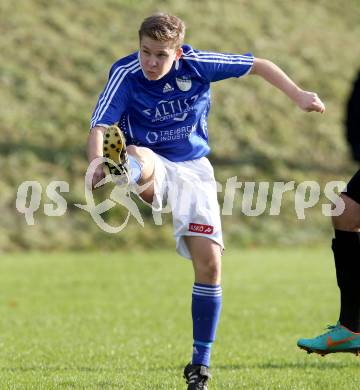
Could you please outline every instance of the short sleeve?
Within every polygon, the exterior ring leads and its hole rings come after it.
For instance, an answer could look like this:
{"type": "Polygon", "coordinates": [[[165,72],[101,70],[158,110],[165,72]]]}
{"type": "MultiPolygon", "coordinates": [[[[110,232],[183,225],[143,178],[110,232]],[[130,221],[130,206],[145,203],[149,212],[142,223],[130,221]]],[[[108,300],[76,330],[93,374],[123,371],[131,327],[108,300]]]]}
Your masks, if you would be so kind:
{"type": "Polygon", "coordinates": [[[234,77],[240,77],[249,73],[254,61],[254,57],[251,53],[241,54],[231,54],[211,52],[195,50],[189,46],[184,47],[183,60],[191,62],[196,69],[207,81],[212,82],[234,77]]]}
{"type": "Polygon", "coordinates": [[[108,80],[103,91],[99,96],[98,100],[91,118],[91,124],[90,128],[100,125],[108,126],[113,124],[119,120],[122,114],[127,108],[129,99],[129,81],[127,77],[128,72],[124,72],[123,68],[113,66],[110,71],[108,80]]]}

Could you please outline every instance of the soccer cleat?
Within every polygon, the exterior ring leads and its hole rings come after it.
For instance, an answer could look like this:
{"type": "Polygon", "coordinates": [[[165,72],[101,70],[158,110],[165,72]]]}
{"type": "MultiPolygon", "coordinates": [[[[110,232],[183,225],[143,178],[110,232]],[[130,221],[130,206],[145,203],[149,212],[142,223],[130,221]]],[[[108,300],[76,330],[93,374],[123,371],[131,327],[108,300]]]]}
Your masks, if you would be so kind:
{"type": "Polygon", "coordinates": [[[188,386],[187,390],[208,390],[207,382],[211,377],[208,367],[200,365],[192,365],[190,362],[184,369],[184,377],[188,386]]]}
{"type": "Polygon", "coordinates": [[[356,355],[360,356],[360,333],[355,333],[338,323],[335,325],[331,325],[327,327],[328,331],[323,334],[311,339],[299,339],[297,343],[298,347],[305,350],[309,353],[315,352],[323,356],[329,353],[347,352],[356,354],[356,355]]]}
{"type": "Polygon", "coordinates": [[[126,149],[126,143],[125,138],[122,132],[117,125],[110,125],[106,130],[104,134],[103,141],[103,156],[110,160],[105,162],[105,165],[111,175],[113,180],[118,184],[129,184],[130,180],[129,170],[130,170],[127,152],[126,149]]]}

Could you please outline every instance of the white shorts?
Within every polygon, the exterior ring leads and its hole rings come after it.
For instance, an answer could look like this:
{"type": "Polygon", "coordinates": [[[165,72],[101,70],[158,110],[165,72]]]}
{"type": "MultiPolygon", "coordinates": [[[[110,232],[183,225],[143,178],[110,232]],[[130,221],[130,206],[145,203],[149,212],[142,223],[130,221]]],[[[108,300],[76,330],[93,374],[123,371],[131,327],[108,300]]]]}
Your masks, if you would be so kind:
{"type": "Polygon", "coordinates": [[[219,244],[222,253],[224,248],[221,225],[220,210],[217,198],[217,188],[213,169],[208,159],[205,156],[199,159],[182,162],[173,162],[165,158],[154,153],[155,165],[154,194],[154,198],[152,206],[153,210],[154,220],[156,224],[162,224],[161,213],[171,212],[173,219],[174,236],[176,240],[176,249],[179,254],[185,258],[192,259],[184,239],[184,236],[200,236],[209,238],[219,244]]]}

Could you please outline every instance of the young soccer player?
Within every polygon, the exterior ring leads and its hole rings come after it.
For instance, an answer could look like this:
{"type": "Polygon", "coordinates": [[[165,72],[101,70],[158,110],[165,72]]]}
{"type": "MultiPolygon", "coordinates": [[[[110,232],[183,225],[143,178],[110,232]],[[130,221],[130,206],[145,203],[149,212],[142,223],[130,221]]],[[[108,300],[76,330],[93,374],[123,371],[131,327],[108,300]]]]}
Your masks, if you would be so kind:
{"type": "MultiPolygon", "coordinates": [[[[241,55],[199,51],[184,43],[185,25],[178,17],[166,14],[156,14],[144,19],[139,31],[140,50],[115,62],[111,68],[108,81],[100,96],[92,116],[87,150],[89,162],[103,155],[114,160],[119,168],[110,167],[111,171],[124,177],[131,184],[137,183],[146,189],[141,192],[140,196],[155,207],[161,207],[166,198],[171,207],[177,251],[183,256],[192,260],[195,277],[192,293],[193,345],[192,361],[183,369],[189,390],[207,389],[211,348],[214,341],[222,304],[221,271],[221,258],[223,247],[221,224],[213,168],[206,157],[209,153],[207,120],[210,107],[210,83],[233,77],[237,78],[250,74],[260,76],[283,92],[303,110],[308,111],[324,112],[325,106],[315,93],[302,90],[278,67],[270,61],[258,58],[249,53],[241,55]]],[[[93,176],[93,187],[104,178],[103,168],[98,165],[93,176]]]]}

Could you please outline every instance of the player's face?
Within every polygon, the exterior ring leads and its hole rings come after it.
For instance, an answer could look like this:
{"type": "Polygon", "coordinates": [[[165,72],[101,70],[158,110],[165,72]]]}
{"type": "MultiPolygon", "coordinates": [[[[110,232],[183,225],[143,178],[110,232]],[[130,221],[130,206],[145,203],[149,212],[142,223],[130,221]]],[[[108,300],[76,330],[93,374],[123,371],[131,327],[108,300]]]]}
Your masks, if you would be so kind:
{"type": "Polygon", "coordinates": [[[180,58],[182,54],[182,49],[180,48],[176,49],[172,42],[160,42],[152,39],[146,36],[143,36],[140,42],[140,57],[142,68],[147,78],[151,80],[159,80],[169,72],[174,62],[180,58]]]}

